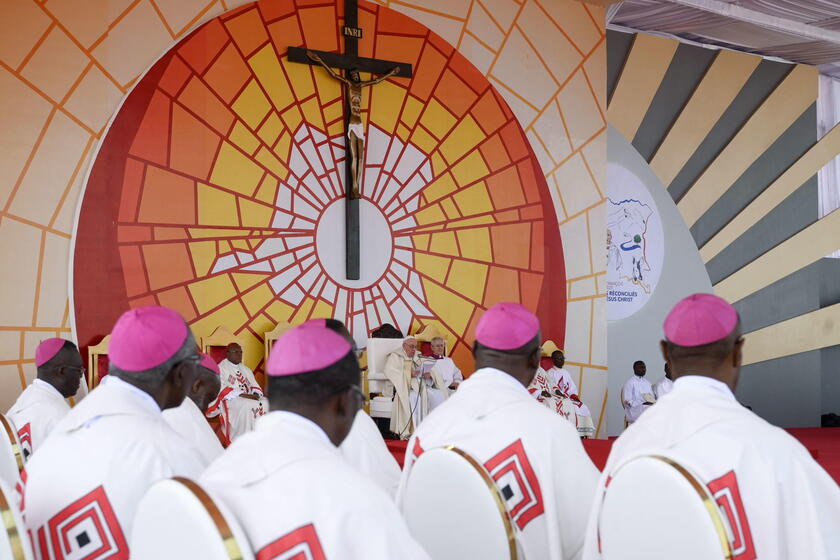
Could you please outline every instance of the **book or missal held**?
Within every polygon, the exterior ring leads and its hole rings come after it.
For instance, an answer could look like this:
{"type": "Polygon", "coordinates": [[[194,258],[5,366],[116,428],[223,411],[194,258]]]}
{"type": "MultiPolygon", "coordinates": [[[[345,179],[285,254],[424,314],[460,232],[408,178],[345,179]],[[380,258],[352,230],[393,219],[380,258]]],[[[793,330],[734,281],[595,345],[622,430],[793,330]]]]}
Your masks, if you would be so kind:
{"type": "Polygon", "coordinates": [[[642,397],[646,403],[650,403],[652,404],[656,402],[656,399],[654,395],[650,393],[644,393],[643,392],[642,397]]]}

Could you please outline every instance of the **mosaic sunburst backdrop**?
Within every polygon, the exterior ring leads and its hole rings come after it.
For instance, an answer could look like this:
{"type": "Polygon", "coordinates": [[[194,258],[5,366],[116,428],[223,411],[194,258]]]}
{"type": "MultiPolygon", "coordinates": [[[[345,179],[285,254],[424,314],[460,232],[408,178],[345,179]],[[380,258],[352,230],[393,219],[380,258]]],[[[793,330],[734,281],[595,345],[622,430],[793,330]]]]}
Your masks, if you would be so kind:
{"type": "Polygon", "coordinates": [[[409,332],[433,323],[448,335],[455,360],[468,367],[471,335],[481,311],[499,300],[515,300],[539,311],[546,336],[561,344],[564,338],[566,296],[563,254],[551,195],[529,143],[511,111],[484,76],[446,42],[419,23],[387,8],[362,2],[360,55],[411,62],[416,70],[412,79],[393,78],[365,90],[363,109],[367,140],[362,197],[362,279],[348,282],[343,275],[343,170],[345,157],[342,90],[323,69],[288,62],[286,52],[288,45],[340,51],[339,23],[343,7],[331,3],[296,8],[292,2],[266,1],[241,7],[205,24],[162,57],[130,93],[101,145],[88,181],[78,223],[74,263],[76,325],[80,342],[106,333],[122,308],[162,303],[181,311],[198,336],[223,324],[246,338],[248,361],[257,367],[262,357],[262,335],[278,322],[328,316],[344,319],[359,342],[380,323],[390,322],[409,332]]]}

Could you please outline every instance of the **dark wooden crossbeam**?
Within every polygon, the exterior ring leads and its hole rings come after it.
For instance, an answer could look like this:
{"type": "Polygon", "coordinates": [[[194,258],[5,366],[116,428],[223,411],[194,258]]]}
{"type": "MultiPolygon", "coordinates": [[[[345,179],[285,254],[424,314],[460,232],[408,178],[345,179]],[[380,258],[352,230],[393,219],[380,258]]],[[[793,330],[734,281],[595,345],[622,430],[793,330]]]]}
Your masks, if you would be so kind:
{"type": "Polygon", "coordinates": [[[380,75],[388,73],[395,67],[399,67],[400,71],[394,76],[410,78],[413,71],[411,63],[406,63],[376,59],[338,53],[295,47],[288,47],[288,58],[291,62],[304,63],[312,65],[318,65],[307,56],[307,51],[315,53],[330,67],[348,70],[355,69],[360,72],[380,75]]]}

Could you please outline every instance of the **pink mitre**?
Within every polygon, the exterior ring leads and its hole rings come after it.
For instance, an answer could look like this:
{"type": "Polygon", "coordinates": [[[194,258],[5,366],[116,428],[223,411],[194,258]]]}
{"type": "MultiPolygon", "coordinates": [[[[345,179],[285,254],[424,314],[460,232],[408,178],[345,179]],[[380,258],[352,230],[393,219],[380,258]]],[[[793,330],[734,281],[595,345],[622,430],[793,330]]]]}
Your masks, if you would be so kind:
{"type": "Polygon", "coordinates": [[[511,350],[519,348],[535,338],[540,330],[539,319],[529,310],[519,303],[503,302],[490,307],[482,316],[476,328],[476,340],[485,347],[498,350],[511,350]]]}
{"type": "Polygon", "coordinates": [[[738,314],[734,307],[722,298],[709,294],[693,294],[678,302],[667,316],[664,323],[664,331],[666,339],[673,344],[685,347],[694,347],[709,344],[723,339],[730,335],[738,324],[738,314]]]}
{"type": "Polygon", "coordinates": [[[109,347],[109,359],[112,364],[125,371],[145,371],[158,366],[174,356],[183,345],[188,335],[188,328],[183,318],[172,309],[155,306],[146,306],[127,311],[118,319],[112,331],[109,347]]]}
{"type": "Polygon", "coordinates": [[[202,353],[200,362],[199,366],[203,367],[213,372],[217,375],[220,375],[220,370],[218,364],[207,354],[202,353]]]}
{"type": "Polygon", "coordinates": [[[346,356],[353,348],[342,336],[323,326],[304,324],[285,332],[274,344],[268,361],[267,372],[268,376],[289,376],[319,370],[334,364],[346,356]]]}
{"type": "Polygon", "coordinates": [[[64,346],[67,341],[61,338],[51,338],[43,341],[37,347],[35,355],[35,362],[37,368],[43,365],[55,356],[64,346]]]}

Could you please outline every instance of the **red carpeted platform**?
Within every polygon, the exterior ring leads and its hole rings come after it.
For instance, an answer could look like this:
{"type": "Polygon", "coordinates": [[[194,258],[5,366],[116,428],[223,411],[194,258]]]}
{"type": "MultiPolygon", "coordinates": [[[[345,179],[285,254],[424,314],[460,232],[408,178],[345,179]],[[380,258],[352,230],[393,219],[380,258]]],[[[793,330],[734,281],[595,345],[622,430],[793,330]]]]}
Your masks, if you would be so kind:
{"type": "MultiPolygon", "coordinates": [[[[799,428],[786,430],[796,438],[807,448],[818,463],[840,484],[840,428],[799,428]]],[[[596,467],[600,470],[604,468],[614,439],[602,440],[590,439],[583,441],[583,445],[596,467]]],[[[406,451],[407,441],[385,440],[388,448],[399,464],[403,467],[406,451]]]]}

